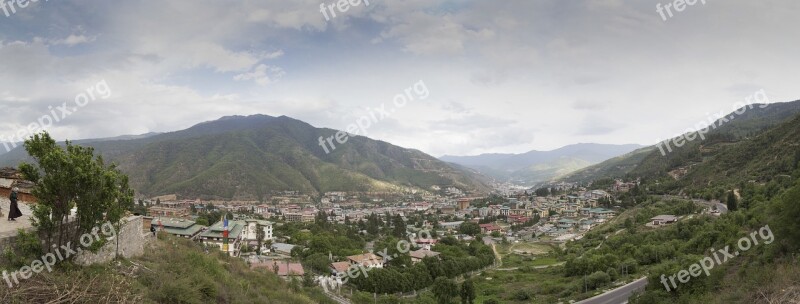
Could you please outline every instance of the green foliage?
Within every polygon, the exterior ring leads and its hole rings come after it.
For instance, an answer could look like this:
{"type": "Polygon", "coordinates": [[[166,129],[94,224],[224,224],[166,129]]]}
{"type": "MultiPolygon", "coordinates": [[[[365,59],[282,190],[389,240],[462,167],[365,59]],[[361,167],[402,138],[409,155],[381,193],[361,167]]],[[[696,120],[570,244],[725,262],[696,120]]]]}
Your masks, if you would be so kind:
{"type": "Polygon", "coordinates": [[[727,207],[729,211],[736,211],[738,208],[737,203],[737,199],[733,191],[729,191],[728,194],[726,202],[727,202],[727,207]]]}
{"type": "Polygon", "coordinates": [[[10,268],[19,268],[23,266],[30,265],[31,261],[35,260],[40,258],[43,252],[42,248],[41,241],[35,232],[27,232],[22,229],[18,229],[16,239],[14,244],[5,248],[3,252],[4,264],[10,268]]]}
{"type": "Polygon", "coordinates": [[[472,222],[465,222],[460,225],[459,229],[459,233],[468,235],[473,236],[475,236],[481,234],[481,229],[479,225],[479,224],[472,222]]]}
{"type": "MultiPolygon", "coordinates": [[[[446,239],[435,246],[432,250],[442,253],[437,257],[426,257],[419,263],[412,265],[409,259],[402,263],[394,263],[399,259],[407,258],[408,254],[403,254],[389,262],[389,266],[382,268],[369,269],[368,277],[360,276],[350,281],[358,290],[381,293],[388,293],[407,292],[427,288],[433,283],[433,279],[438,277],[453,278],[465,273],[487,267],[494,262],[494,254],[491,248],[479,241],[474,241],[467,245],[452,239],[446,239]]],[[[389,238],[380,243],[376,243],[376,249],[386,248],[390,256],[399,252],[393,251],[392,247],[396,247],[396,239],[389,238]]],[[[458,295],[458,287],[455,294],[458,295]]]]}
{"type": "Polygon", "coordinates": [[[431,290],[437,300],[438,304],[447,304],[451,303],[452,299],[456,297],[459,293],[458,286],[451,280],[444,277],[437,277],[432,286],[431,290]]]}
{"type": "Polygon", "coordinates": [[[595,289],[606,285],[611,281],[611,277],[606,273],[602,271],[598,271],[593,273],[586,278],[586,286],[590,289],[595,289]]]}
{"type": "Polygon", "coordinates": [[[59,246],[69,243],[78,244],[80,236],[107,222],[117,225],[125,212],[133,207],[133,190],[128,187],[128,177],[118,171],[115,165],[107,166],[102,157],[94,157],[94,149],[73,145],[67,141],[63,149],[46,133],[37,134],[24,142],[25,149],[35,161],[36,165],[24,163],[20,165],[20,170],[25,178],[36,183],[32,193],[39,199],[33,213],[33,225],[46,235],[47,249],[51,250],[49,244],[54,243],[59,246]],[[69,229],[63,222],[74,206],[77,210],[76,223],[78,229],[69,229]]]}
{"type": "Polygon", "coordinates": [[[471,278],[466,278],[462,284],[460,291],[460,295],[462,304],[473,304],[476,298],[476,292],[474,284],[471,278]]]}
{"type": "Polygon", "coordinates": [[[607,178],[602,178],[595,180],[591,183],[591,189],[607,189],[615,183],[614,179],[606,177],[607,178]]]}
{"type": "MultiPolygon", "coordinates": [[[[330,267],[329,269],[330,262],[327,256],[321,253],[315,253],[308,256],[303,260],[303,264],[312,270],[318,273],[326,275],[330,273],[330,267]]],[[[310,274],[310,271],[305,272],[310,274]]]]}
{"type": "Polygon", "coordinates": [[[800,221],[797,220],[800,219],[800,179],[798,179],[793,187],[776,199],[777,203],[775,203],[770,211],[776,218],[775,223],[772,227],[776,228],[778,242],[785,248],[787,252],[796,252],[800,247],[800,221]]]}

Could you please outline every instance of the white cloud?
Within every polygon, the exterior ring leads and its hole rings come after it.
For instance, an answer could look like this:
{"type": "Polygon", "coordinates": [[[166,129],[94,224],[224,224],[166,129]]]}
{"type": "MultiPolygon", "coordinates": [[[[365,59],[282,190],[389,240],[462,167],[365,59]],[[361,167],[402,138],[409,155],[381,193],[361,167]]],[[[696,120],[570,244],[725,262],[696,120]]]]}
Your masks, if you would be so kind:
{"type": "Polygon", "coordinates": [[[238,81],[252,80],[259,85],[264,86],[272,83],[276,81],[282,77],[285,73],[281,68],[268,66],[264,64],[260,64],[251,71],[246,73],[236,75],[234,79],[238,81]]]}
{"type": "Polygon", "coordinates": [[[780,0],[767,5],[741,0],[690,8],[665,23],[655,11],[653,3],[630,0],[580,1],[468,1],[420,0],[371,2],[370,7],[356,7],[327,22],[319,11],[319,0],[222,2],[213,0],[173,1],[155,4],[142,0],[89,5],[82,1],[65,0],[28,10],[6,25],[0,38],[0,111],[7,113],[0,123],[0,133],[28,123],[48,107],[69,99],[98,79],[106,79],[115,92],[113,98],[89,106],[52,129],[58,137],[80,138],[175,130],[225,115],[258,113],[293,116],[317,126],[344,128],[361,109],[376,107],[421,78],[431,90],[431,98],[402,108],[370,131],[370,136],[437,155],[543,150],[577,142],[649,143],[684,130],[710,113],[725,109],[759,89],[765,89],[773,102],[798,99],[794,72],[800,65],[794,58],[800,49],[791,25],[800,8],[798,1],[780,0]]]}

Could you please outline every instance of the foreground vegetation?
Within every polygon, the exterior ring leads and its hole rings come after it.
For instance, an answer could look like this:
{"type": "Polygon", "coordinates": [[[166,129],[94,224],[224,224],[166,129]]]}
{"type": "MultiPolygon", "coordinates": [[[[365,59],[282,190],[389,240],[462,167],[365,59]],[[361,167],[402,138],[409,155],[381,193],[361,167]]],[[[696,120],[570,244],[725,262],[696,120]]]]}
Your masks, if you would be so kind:
{"type": "MultiPolygon", "coordinates": [[[[66,263],[62,264],[51,273],[44,272],[22,282],[20,286],[11,289],[4,285],[0,287],[0,302],[5,303],[332,303],[317,289],[301,287],[300,282],[285,282],[275,275],[264,270],[252,270],[241,259],[229,257],[218,252],[205,253],[198,244],[188,240],[161,234],[147,249],[144,256],[130,260],[121,260],[101,265],[81,267],[66,263]]],[[[16,265],[5,264],[2,268],[11,269],[16,265]]]]}

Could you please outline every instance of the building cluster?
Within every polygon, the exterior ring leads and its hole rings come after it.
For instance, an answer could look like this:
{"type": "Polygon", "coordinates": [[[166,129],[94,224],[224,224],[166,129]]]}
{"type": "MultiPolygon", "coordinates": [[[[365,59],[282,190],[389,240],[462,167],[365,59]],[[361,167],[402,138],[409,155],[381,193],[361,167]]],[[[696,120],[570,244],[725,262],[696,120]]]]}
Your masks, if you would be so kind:
{"type": "Polygon", "coordinates": [[[261,252],[268,252],[272,248],[266,247],[267,241],[274,241],[273,228],[273,222],[255,219],[233,220],[227,220],[222,219],[208,227],[198,224],[193,220],[181,218],[165,217],[145,217],[157,231],[162,231],[180,237],[195,240],[201,243],[212,246],[217,246],[222,251],[227,253],[231,256],[239,256],[244,245],[248,248],[257,248],[260,242],[262,245],[261,252]]]}

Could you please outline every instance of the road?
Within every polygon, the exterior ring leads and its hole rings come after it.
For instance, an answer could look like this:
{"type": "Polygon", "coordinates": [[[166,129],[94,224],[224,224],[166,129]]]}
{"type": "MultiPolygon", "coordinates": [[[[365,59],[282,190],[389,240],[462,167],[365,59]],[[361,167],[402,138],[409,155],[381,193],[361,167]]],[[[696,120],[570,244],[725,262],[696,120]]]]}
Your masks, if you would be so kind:
{"type": "MultiPolygon", "coordinates": [[[[721,214],[724,214],[728,212],[728,209],[726,204],[718,202],[717,203],[713,203],[710,201],[702,199],[691,199],[694,203],[710,207],[712,206],[716,206],[718,210],[719,210],[721,214]]],[[[684,199],[682,200],[689,199],[686,197],[670,195],[662,195],[660,196],[664,199],[684,199]]],[[[738,197],[738,189],[736,193],[738,197]]]]}
{"type": "Polygon", "coordinates": [[[622,304],[627,303],[628,298],[632,295],[633,292],[644,289],[648,282],[646,276],[631,283],[597,296],[575,303],[578,304],[622,304]]]}

